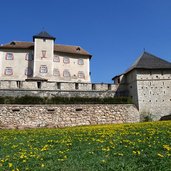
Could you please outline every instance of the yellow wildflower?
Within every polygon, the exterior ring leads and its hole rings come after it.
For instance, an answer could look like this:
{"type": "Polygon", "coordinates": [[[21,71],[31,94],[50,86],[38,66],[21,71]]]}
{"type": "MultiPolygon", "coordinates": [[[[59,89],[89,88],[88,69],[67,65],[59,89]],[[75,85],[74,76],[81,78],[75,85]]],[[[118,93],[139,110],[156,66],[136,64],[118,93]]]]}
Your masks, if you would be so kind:
{"type": "Polygon", "coordinates": [[[164,156],[161,154],[159,153],[157,154],[158,156],[163,158],[164,156]]]}
{"type": "Polygon", "coordinates": [[[8,163],[9,168],[10,168],[14,165],[12,163],[8,163]]]}

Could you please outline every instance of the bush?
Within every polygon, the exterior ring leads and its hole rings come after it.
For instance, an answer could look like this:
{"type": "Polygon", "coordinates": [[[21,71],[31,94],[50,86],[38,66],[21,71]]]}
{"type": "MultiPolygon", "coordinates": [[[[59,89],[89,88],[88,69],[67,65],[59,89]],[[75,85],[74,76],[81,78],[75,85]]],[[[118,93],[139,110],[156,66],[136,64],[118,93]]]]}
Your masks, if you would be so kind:
{"type": "Polygon", "coordinates": [[[20,97],[0,97],[0,104],[131,104],[132,102],[130,98],[126,97],[120,97],[98,98],[80,97],[53,97],[49,98],[45,97],[31,96],[24,96],[20,97]]]}

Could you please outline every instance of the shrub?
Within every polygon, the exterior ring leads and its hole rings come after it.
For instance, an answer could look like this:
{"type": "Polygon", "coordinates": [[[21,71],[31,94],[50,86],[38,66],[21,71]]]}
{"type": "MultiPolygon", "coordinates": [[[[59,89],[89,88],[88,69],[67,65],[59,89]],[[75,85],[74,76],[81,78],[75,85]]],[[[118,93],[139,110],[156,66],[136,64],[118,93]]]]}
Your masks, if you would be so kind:
{"type": "Polygon", "coordinates": [[[128,104],[132,103],[131,99],[128,97],[113,97],[103,98],[99,98],[93,97],[95,98],[83,97],[60,97],[58,96],[49,98],[45,97],[31,96],[24,96],[20,97],[0,97],[0,104],[128,104]]]}

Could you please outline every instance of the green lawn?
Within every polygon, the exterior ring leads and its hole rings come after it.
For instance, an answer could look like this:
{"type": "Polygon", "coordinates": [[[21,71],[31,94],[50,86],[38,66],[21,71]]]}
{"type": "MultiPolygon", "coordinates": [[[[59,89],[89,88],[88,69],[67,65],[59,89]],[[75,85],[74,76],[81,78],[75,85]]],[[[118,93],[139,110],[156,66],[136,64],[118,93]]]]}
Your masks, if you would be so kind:
{"type": "Polygon", "coordinates": [[[89,126],[58,129],[41,129],[19,130],[0,130],[0,171],[26,171],[24,170],[33,171],[86,171],[171,171],[171,121],[163,122],[158,122],[131,124],[117,124],[109,125],[89,126]]]}

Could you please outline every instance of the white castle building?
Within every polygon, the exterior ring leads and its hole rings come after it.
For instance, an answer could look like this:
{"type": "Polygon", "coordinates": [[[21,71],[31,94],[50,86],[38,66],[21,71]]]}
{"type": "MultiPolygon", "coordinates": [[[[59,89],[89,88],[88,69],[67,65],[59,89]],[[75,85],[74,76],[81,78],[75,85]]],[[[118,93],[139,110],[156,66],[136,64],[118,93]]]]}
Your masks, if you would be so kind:
{"type": "Polygon", "coordinates": [[[55,44],[55,37],[51,36],[46,32],[41,32],[33,37],[33,42],[27,42],[13,41],[7,44],[0,46],[0,80],[16,80],[20,81],[31,80],[41,80],[65,82],[79,82],[90,83],[90,69],[89,65],[91,57],[91,55],[86,51],[79,46],[70,46],[55,44]]]}

